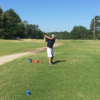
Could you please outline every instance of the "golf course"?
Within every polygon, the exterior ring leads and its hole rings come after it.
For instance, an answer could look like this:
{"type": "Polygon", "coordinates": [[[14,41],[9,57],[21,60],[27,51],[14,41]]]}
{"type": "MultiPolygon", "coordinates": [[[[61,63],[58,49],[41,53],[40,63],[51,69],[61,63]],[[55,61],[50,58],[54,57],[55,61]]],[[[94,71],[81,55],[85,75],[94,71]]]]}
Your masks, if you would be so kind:
{"type": "MultiPolygon", "coordinates": [[[[56,42],[62,43],[58,47],[54,47],[54,52],[55,56],[53,60],[54,65],[48,65],[48,63],[47,52],[45,51],[33,54],[23,56],[16,59],[12,61],[4,63],[3,65],[0,65],[0,100],[100,100],[100,40],[96,40],[95,42],[92,40],[56,40],[56,42]],[[32,58],[30,59],[35,60],[43,61],[43,63],[32,63],[28,62],[28,58],[32,58]],[[30,91],[30,95],[28,97],[26,93],[27,89],[28,90],[30,91]]],[[[31,51],[35,49],[35,48],[46,47],[47,44],[42,40],[44,39],[37,39],[7,40],[0,39],[0,56],[10,55],[13,54],[31,51]]]]}

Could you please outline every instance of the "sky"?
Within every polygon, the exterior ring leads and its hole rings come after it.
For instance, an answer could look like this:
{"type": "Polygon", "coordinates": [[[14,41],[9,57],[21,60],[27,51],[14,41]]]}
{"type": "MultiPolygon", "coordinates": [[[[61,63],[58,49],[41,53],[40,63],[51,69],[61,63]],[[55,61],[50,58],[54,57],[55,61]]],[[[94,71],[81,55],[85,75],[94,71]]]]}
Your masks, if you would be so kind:
{"type": "Polygon", "coordinates": [[[90,29],[90,25],[91,21],[96,15],[100,16],[100,0],[0,0],[0,5],[3,10],[4,11],[9,10],[11,8],[19,15],[22,21],[27,20],[28,22],[28,24],[32,24],[39,25],[39,29],[44,32],[57,32],[64,31],[71,32],[74,26],[78,26],[83,25],[81,26],[88,28],[86,29],[90,29]]]}

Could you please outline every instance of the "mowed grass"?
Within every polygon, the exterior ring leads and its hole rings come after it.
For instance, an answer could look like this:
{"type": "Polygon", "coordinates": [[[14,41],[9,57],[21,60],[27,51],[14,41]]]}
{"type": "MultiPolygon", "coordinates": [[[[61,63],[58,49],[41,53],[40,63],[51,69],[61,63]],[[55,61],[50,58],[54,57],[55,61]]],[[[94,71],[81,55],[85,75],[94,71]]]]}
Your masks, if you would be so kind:
{"type": "Polygon", "coordinates": [[[53,66],[48,65],[48,60],[46,56],[46,51],[39,53],[38,53],[31,55],[24,56],[0,66],[0,100],[100,100],[100,41],[96,41],[95,44],[93,41],[85,40],[76,40],[78,41],[70,40],[61,40],[62,45],[58,47],[54,48],[55,53],[54,64],[53,66]],[[36,60],[43,61],[43,63],[30,63],[28,62],[28,58],[33,58],[31,59],[36,60]],[[26,90],[30,90],[31,94],[30,96],[26,96],[26,90]]]}
{"type": "Polygon", "coordinates": [[[45,44],[42,38],[41,40],[39,39],[40,40],[33,39],[27,39],[13,40],[6,40],[0,39],[0,56],[13,54],[18,53],[30,51],[36,48],[42,47],[46,45],[45,44]]]}

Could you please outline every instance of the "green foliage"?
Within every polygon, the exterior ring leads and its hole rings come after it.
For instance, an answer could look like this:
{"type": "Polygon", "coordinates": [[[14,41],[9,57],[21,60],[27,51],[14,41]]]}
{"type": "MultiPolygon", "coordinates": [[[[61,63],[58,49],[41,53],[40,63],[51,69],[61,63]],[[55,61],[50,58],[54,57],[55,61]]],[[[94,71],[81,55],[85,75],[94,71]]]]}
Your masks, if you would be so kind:
{"type": "Polygon", "coordinates": [[[73,30],[71,31],[71,35],[73,39],[87,39],[87,35],[88,31],[85,27],[81,26],[74,26],[73,30]]]}
{"type": "MultiPolygon", "coordinates": [[[[40,39],[44,39],[43,38],[46,33],[40,30],[38,25],[32,24],[28,24],[28,21],[26,20],[25,19],[22,23],[20,16],[12,9],[6,10],[8,11],[3,12],[3,11],[0,7],[0,38],[3,39],[17,39],[17,37],[22,38],[40,39]]],[[[94,23],[94,18],[93,18],[90,25],[90,29],[89,30],[82,26],[74,26],[71,32],[64,31],[62,32],[63,31],[59,32],[48,32],[47,35],[49,35],[51,37],[52,34],[55,34],[57,39],[82,39],[80,40],[85,39],[93,39],[94,23]]],[[[95,16],[95,34],[96,39],[100,39],[100,16],[95,16]]]]}
{"type": "Polygon", "coordinates": [[[90,29],[91,31],[94,31],[94,26],[95,26],[95,34],[96,34],[96,39],[100,39],[100,16],[95,16],[96,17],[91,20],[90,29]],[[94,25],[95,24],[95,25],[94,25]]]}
{"type": "Polygon", "coordinates": [[[27,23],[23,22],[24,24],[26,37],[28,38],[37,39],[43,39],[45,33],[40,30],[38,25],[33,24],[35,25],[29,24],[25,24],[27,23]]]}
{"type": "Polygon", "coordinates": [[[39,26],[37,25],[28,24],[28,22],[26,21],[22,22],[20,16],[12,9],[6,10],[8,11],[3,12],[1,8],[0,9],[0,38],[3,39],[16,39],[17,37],[22,38],[34,38],[39,39],[43,38],[44,34],[40,29],[39,31],[39,26]]]}
{"type": "MultiPolygon", "coordinates": [[[[5,18],[5,24],[6,22],[5,27],[5,31],[6,33],[5,38],[10,39],[15,39],[13,38],[17,37],[18,34],[22,33],[21,34],[23,33],[24,25],[22,27],[21,20],[18,14],[17,15],[13,9],[9,9],[11,10],[6,10],[8,11],[4,12],[5,18]]],[[[19,35],[19,36],[20,36],[21,35],[19,35]]]]}
{"type": "Polygon", "coordinates": [[[55,33],[56,38],[59,39],[71,39],[71,34],[69,32],[65,31],[63,32],[48,32],[47,35],[51,37],[53,33],[54,35],[55,33]]]}
{"type": "Polygon", "coordinates": [[[2,8],[0,6],[0,17],[3,12],[2,8]]]}
{"type": "MultiPolygon", "coordinates": [[[[52,36],[50,35],[55,34],[57,39],[82,39],[80,40],[85,39],[93,39],[93,35],[94,25],[94,19],[92,19],[90,26],[90,27],[89,31],[86,27],[80,26],[74,26],[71,32],[65,32],[67,31],[63,32],[48,32],[50,33],[46,35],[52,36]]],[[[96,16],[95,19],[95,23],[96,31],[95,29],[96,33],[96,39],[100,39],[100,16],[96,16]]]]}
{"type": "Polygon", "coordinates": [[[92,31],[94,30],[94,23],[95,23],[95,28],[96,30],[100,30],[100,16],[95,16],[96,17],[91,20],[90,28],[92,31]],[[94,19],[96,19],[94,20],[94,19]],[[94,21],[95,21],[95,22],[94,21]]]}
{"type": "Polygon", "coordinates": [[[2,37],[4,33],[4,28],[3,30],[4,21],[3,23],[4,18],[3,11],[0,6],[0,37],[2,37]]]}

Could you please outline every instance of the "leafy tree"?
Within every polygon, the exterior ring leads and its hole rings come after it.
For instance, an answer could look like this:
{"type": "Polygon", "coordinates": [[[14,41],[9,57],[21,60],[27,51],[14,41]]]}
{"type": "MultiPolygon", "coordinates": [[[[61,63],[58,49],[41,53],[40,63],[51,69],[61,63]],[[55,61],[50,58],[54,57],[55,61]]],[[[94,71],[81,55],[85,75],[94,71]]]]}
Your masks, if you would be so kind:
{"type": "Polygon", "coordinates": [[[93,33],[94,31],[94,23],[95,25],[95,30],[96,38],[97,40],[99,35],[100,37],[99,33],[100,35],[100,16],[96,16],[91,20],[90,29],[93,33]]]}
{"type": "Polygon", "coordinates": [[[3,22],[4,18],[3,11],[1,7],[0,8],[0,38],[4,38],[5,31],[4,28],[4,20],[3,22]]]}
{"type": "Polygon", "coordinates": [[[16,31],[17,29],[15,37],[17,37],[24,38],[25,36],[23,29],[24,30],[25,30],[24,25],[23,23],[20,23],[16,24],[16,31]]]}
{"type": "MultiPolygon", "coordinates": [[[[5,15],[4,20],[5,24],[6,22],[5,26],[6,36],[5,37],[9,39],[15,38],[16,35],[20,33],[20,31],[18,33],[18,30],[20,30],[20,27],[18,28],[20,22],[21,24],[21,20],[18,14],[16,14],[16,13],[13,9],[9,9],[11,10],[6,10],[8,11],[4,12],[4,17],[5,15]]],[[[22,27],[22,29],[23,29],[23,28],[22,27]]]]}
{"type": "Polygon", "coordinates": [[[43,36],[40,35],[42,35],[41,32],[38,27],[40,27],[38,25],[34,25],[30,24],[28,30],[29,28],[28,35],[30,38],[34,38],[38,39],[43,36]]]}
{"type": "Polygon", "coordinates": [[[24,27],[25,28],[24,31],[25,37],[28,38],[29,26],[28,21],[26,20],[23,21],[24,27]]]}
{"type": "Polygon", "coordinates": [[[46,34],[51,37],[53,33],[54,35],[55,33],[56,38],[59,39],[71,39],[71,34],[69,32],[66,31],[62,32],[50,32],[46,34]]]}
{"type": "Polygon", "coordinates": [[[3,12],[3,11],[0,5],[0,16],[3,12]]]}
{"type": "Polygon", "coordinates": [[[23,21],[24,26],[27,26],[28,25],[28,21],[26,20],[23,21]]]}
{"type": "Polygon", "coordinates": [[[85,27],[81,26],[74,26],[73,30],[71,32],[72,39],[86,39],[87,37],[88,31],[85,27]]]}

